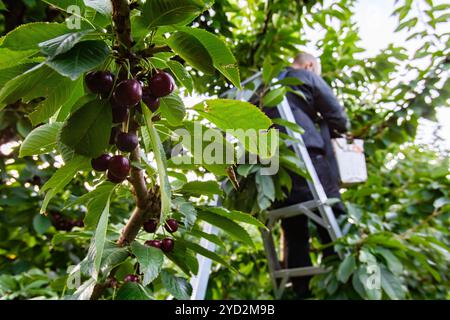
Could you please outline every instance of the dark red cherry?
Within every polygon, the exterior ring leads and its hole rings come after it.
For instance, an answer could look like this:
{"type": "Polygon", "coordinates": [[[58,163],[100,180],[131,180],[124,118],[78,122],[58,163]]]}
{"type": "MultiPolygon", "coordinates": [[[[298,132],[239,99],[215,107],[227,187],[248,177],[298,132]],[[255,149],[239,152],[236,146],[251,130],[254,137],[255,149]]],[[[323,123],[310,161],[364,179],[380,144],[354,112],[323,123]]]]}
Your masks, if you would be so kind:
{"type": "Polygon", "coordinates": [[[149,87],[153,96],[158,97],[163,97],[168,95],[173,92],[174,88],[175,88],[175,84],[174,80],[170,74],[160,71],[162,72],[159,72],[155,75],[149,80],[149,87]]]}
{"type": "Polygon", "coordinates": [[[100,94],[104,95],[109,94],[113,87],[114,83],[114,76],[111,72],[105,71],[94,71],[88,73],[85,78],[86,85],[91,92],[96,94],[100,94]]]}
{"type": "Polygon", "coordinates": [[[125,157],[121,155],[116,155],[111,158],[109,162],[108,169],[108,178],[111,174],[111,177],[115,177],[119,179],[124,179],[128,176],[130,169],[130,164],[129,160],[125,157]]]}
{"type": "Polygon", "coordinates": [[[161,249],[162,243],[162,241],[160,240],[147,240],[145,243],[146,246],[149,246],[154,247],[160,249],[161,249]]]}
{"type": "Polygon", "coordinates": [[[143,90],[143,94],[142,99],[143,101],[152,112],[156,112],[160,105],[160,101],[158,97],[153,96],[149,87],[144,87],[143,90]]]}
{"type": "Polygon", "coordinates": [[[130,274],[124,277],[124,281],[127,282],[138,282],[140,281],[139,276],[130,274]]]}
{"type": "Polygon", "coordinates": [[[113,96],[116,104],[130,107],[137,104],[141,100],[142,96],[142,89],[141,85],[139,81],[134,79],[129,79],[123,81],[118,84],[114,91],[113,96]]]}
{"type": "Polygon", "coordinates": [[[178,222],[174,219],[168,219],[165,224],[165,228],[168,232],[173,233],[177,231],[178,229],[178,222]]]}
{"type": "Polygon", "coordinates": [[[112,175],[111,171],[107,171],[107,177],[110,182],[115,183],[121,183],[127,178],[125,177],[126,178],[122,178],[116,177],[113,173],[112,175]]]}
{"type": "Polygon", "coordinates": [[[161,241],[161,248],[164,252],[168,253],[173,251],[174,247],[174,240],[170,238],[166,238],[161,241]]]}
{"type": "Polygon", "coordinates": [[[119,150],[125,152],[129,152],[133,151],[137,147],[139,143],[137,135],[133,133],[129,133],[121,132],[117,135],[116,141],[116,145],[119,150]]]}
{"type": "Polygon", "coordinates": [[[91,165],[94,170],[100,172],[105,171],[108,169],[108,165],[111,158],[112,157],[108,154],[102,154],[102,155],[98,157],[91,160],[91,165]]]}
{"type": "Polygon", "coordinates": [[[158,225],[158,223],[157,219],[150,219],[143,224],[143,228],[146,232],[150,233],[154,233],[157,229],[158,225]]]}

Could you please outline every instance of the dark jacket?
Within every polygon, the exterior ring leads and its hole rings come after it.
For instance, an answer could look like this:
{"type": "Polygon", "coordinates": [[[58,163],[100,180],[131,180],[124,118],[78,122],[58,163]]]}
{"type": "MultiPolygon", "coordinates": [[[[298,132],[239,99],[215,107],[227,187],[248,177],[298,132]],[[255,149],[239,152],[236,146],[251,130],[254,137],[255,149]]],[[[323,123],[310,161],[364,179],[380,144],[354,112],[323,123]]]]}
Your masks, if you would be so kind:
{"type": "MultiPolygon", "coordinates": [[[[302,84],[298,86],[292,86],[292,89],[302,91],[304,98],[290,92],[286,95],[297,123],[305,130],[304,134],[302,135],[305,145],[308,149],[317,172],[328,196],[335,197],[339,197],[339,182],[337,165],[333,152],[331,144],[331,137],[335,136],[335,133],[344,133],[347,131],[349,122],[344,109],[337,99],[329,85],[319,76],[307,70],[300,70],[288,68],[282,77],[293,77],[302,81],[302,84]]],[[[293,187],[293,193],[295,194],[307,192],[307,186],[305,180],[299,177],[295,177],[293,187]]],[[[269,117],[273,118],[280,117],[276,108],[266,108],[265,111],[269,117]]]]}

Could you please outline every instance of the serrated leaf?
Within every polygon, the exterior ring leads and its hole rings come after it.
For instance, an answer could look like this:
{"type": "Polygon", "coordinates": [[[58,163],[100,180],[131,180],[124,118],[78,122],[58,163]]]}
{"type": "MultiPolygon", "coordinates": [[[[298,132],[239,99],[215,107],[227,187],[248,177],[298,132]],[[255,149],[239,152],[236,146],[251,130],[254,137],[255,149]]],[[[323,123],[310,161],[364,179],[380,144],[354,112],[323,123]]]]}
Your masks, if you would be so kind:
{"type": "Polygon", "coordinates": [[[47,153],[53,150],[56,146],[57,141],[57,137],[61,129],[63,124],[60,122],[53,122],[55,123],[46,124],[36,128],[27,135],[25,139],[21,145],[19,153],[19,157],[29,156],[47,153]]]}
{"type": "Polygon", "coordinates": [[[146,1],[142,8],[142,16],[139,20],[141,25],[147,29],[159,26],[168,25],[185,25],[192,21],[202,12],[206,9],[205,6],[208,1],[205,2],[200,0],[159,0],[157,1],[146,1]]]}
{"type": "Polygon", "coordinates": [[[177,94],[172,93],[170,95],[160,98],[160,105],[159,109],[163,117],[168,121],[171,126],[177,126],[181,124],[184,118],[186,113],[184,104],[181,98],[177,94]]]}
{"type": "MultiPolygon", "coordinates": [[[[210,70],[206,73],[211,73],[209,62],[212,61],[212,65],[229,80],[230,80],[232,84],[238,88],[241,88],[239,71],[236,60],[227,45],[219,38],[206,30],[195,28],[182,27],[173,35],[167,40],[170,47],[183,58],[187,57],[186,61],[191,62],[187,59],[191,59],[194,57],[195,64],[197,64],[203,69],[210,70]],[[211,60],[200,60],[194,56],[197,55],[191,50],[198,50],[198,41],[207,52],[211,60]],[[189,42],[194,43],[194,39],[196,39],[195,45],[189,45],[189,42]]],[[[199,53],[204,56],[204,50],[199,50],[199,53]]]]}
{"type": "Polygon", "coordinates": [[[52,39],[39,43],[39,47],[42,53],[50,57],[54,57],[54,56],[62,54],[70,50],[79,42],[83,39],[83,37],[95,30],[83,30],[83,31],[67,33],[52,39]]]}
{"type": "Polygon", "coordinates": [[[9,32],[4,38],[1,47],[16,51],[34,50],[37,51],[39,50],[38,44],[49,39],[57,37],[70,31],[65,23],[34,22],[32,23],[24,24],[9,32]]]}
{"type": "Polygon", "coordinates": [[[203,209],[211,213],[212,213],[225,217],[234,221],[242,222],[248,224],[261,228],[266,229],[266,226],[260,221],[251,215],[247,213],[242,212],[235,210],[230,210],[220,207],[202,207],[202,210],[203,209]]]}
{"type": "Polygon", "coordinates": [[[89,159],[82,156],[76,156],[62,167],[57,170],[53,175],[42,187],[40,191],[42,193],[46,192],[46,193],[41,209],[41,213],[45,213],[48,204],[50,200],[70,182],[78,171],[84,170],[90,167],[90,163],[89,159]]]}
{"type": "Polygon", "coordinates": [[[178,81],[186,88],[189,93],[192,93],[193,87],[193,80],[190,74],[182,64],[177,61],[173,60],[170,60],[166,62],[166,63],[169,68],[175,76],[178,81]]]}
{"type": "Polygon", "coordinates": [[[176,238],[176,244],[181,243],[187,247],[185,248],[187,248],[201,255],[221,264],[227,267],[231,268],[230,266],[221,256],[214,252],[207,249],[196,243],[184,240],[180,238],[176,238]]]}
{"type": "Polygon", "coordinates": [[[106,238],[107,229],[109,217],[109,212],[110,200],[109,197],[104,207],[99,220],[93,237],[92,237],[87,256],[88,272],[91,277],[97,280],[100,270],[101,264],[106,238]]]}
{"type": "Polygon", "coordinates": [[[109,49],[105,42],[100,40],[90,40],[76,43],[71,50],[54,57],[45,63],[62,75],[68,77],[73,80],[77,79],[82,74],[100,65],[105,61],[109,54],[109,49]]]}
{"type": "Polygon", "coordinates": [[[37,106],[37,110],[30,114],[30,118],[34,126],[50,118],[70,96],[76,85],[76,83],[67,78],[60,75],[46,65],[40,64],[28,70],[24,73],[7,82],[4,87],[0,90],[0,110],[4,108],[7,104],[13,103],[20,99],[26,103],[36,98],[42,97],[47,98],[37,106]]]}
{"type": "Polygon", "coordinates": [[[60,136],[61,142],[73,149],[76,153],[94,158],[100,155],[109,145],[110,131],[112,124],[112,114],[110,105],[107,100],[98,100],[90,101],[70,116],[62,128],[60,136]]]}
{"type": "Polygon", "coordinates": [[[181,197],[177,197],[172,201],[172,205],[173,205],[175,210],[176,210],[182,214],[184,219],[183,218],[184,225],[187,230],[191,229],[195,223],[197,217],[197,213],[195,208],[193,204],[190,202],[181,197]]]}
{"type": "Polygon", "coordinates": [[[136,257],[139,263],[140,271],[144,274],[143,283],[144,286],[150,284],[153,280],[157,278],[161,270],[164,260],[164,255],[161,250],[150,246],[145,246],[141,244],[136,241],[134,241],[131,245],[132,252],[136,257]]]}
{"type": "Polygon", "coordinates": [[[222,189],[221,189],[219,184],[215,181],[211,180],[212,181],[192,181],[185,184],[183,186],[179,191],[182,193],[193,196],[197,196],[198,197],[203,195],[211,197],[215,195],[222,195],[223,193],[222,189]]]}
{"type": "Polygon", "coordinates": [[[356,264],[355,257],[352,255],[348,255],[340,264],[337,272],[337,279],[343,283],[346,283],[355,270],[356,266],[356,264]]]}
{"type": "Polygon", "coordinates": [[[112,5],[111,0],[84,0],[84,4],[88,7],[92,8],[98,12],[102,14],[107,16],[111,15],[112,11],[112,5]]]}
{"type": "Polygon", "coordinates": [[[161,273],[161,279],[164,286],[169,293],[174,296],[175,299],[180,300],[189,300],[192,293],[192,288],[189,282],[184,278],[178,277],[167,271],[163,270],[161,273]]]}
{"type": "Polygon", "coordinates": [[[254,245],[253,241],[248,233],[245,229],[235,222],[229,219],[219,215],[208,212],[202,211],[198,213],[198,218],[207,222],[219,228],[228,234],[235,239],[247,245],[252,246],[254,245]]]}
{"type": "Polygon", "coordinates": [[[153,300],[153,298],[150,293],[148,289],[142,286],[141,284],[132,282],[128,282],[121,286],[121,287],[117,293],[115,300],[153,300]]]}
{"type": "Polygon", "coordinates": [[[106,275],[114,268],[123,262],[129,255],[128,249],[125,247],[119,247],[114,243],[106,242],[104,248],[103,252],[101,265],[100,270],[102,274],[106,275]]]}

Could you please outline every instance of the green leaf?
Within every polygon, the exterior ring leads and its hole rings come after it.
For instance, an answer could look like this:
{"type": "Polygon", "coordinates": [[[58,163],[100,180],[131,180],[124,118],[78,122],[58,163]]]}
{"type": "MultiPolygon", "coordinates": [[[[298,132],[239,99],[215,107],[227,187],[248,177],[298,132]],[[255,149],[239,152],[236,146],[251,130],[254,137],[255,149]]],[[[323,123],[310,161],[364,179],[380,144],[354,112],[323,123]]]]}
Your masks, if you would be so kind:
{"type": "Polygon", "coordinates": [[[219,215],[208,212],[202,211],[198,213],[198,218],[207,222],[221,229],[235,239],[247,245],[252,246],[254,245],[253,241],[248,233],[245,229],[235,222],[229,219],[219,215]]]}
{"type": "Polygon", "coordinates": [[[140,271],[144,274],[143,283],[144,286],[150,284],[153,280],[157,278],[161,270],[164,260],[164,255],[161,250],[150,246],[146,246],[134,241],[131,245],[131,249],[133,254],[135,255],[140,267],[140,271]]]}
{"type": "Polygon", "coordinates": [[[98,223],[98,221],[109,198],[110,198],[114,190],[116,185],[112,183],[105,181],[98,186],[92,191],[80,197],[67,206],[72,206],[78,204],[86,204],[87,209],[87,213],[84,219],[85,229],[95,229],[98,223]]]}
{"type": "Polygon", "coordinates": [[[175,76],[178,81],[186,88],[189,93],[192,93],[193,87],[193,80],[190,74],[182,64],[177,61],[171,60],[170,60],[166,62],[167,65],[175,76]]]}
{"type": "MultiPolygon", "coordinates": [[[[39,62],[34,59],[26,59],[36,53],[36,50],[14,51],[7,48],[0,48],[0,69],[10,68],[20,64],[24,65],[25,63],[32,62],[39,62]]],[[[2,69],[2,72],[0,76],[2,80],[0,87],[9,80],[16,76],[18,76],[20,73],[5,78],[9,75],[2,73],[6,71],[2,69]]],[[[24,72],[32,67],[30,67],[22,71],[24,72]]]]}
{"type": "Polygon", "coordinates": [[[74,294],[69,297],[70,300],[89,300],[93,292],[94,288],[96,284],[96,280],[92,278],[91,278],[87,280],[78,288],[77,289],[74,294]]]}
{"type": "Polygon", "coordinates": [[[0,91],[0,110],[4,108],[7,104],[13,103],[20,99],[26,103],[36,98],[42,97],[46,98],[30,116],[33,126],[43,122],[52,116],[70,96],[76,86],[76,82],[73,82],[69,79],[62,76],[47,66],[41,64],[31,69],[9,81],[6,84],[0,91]]]}
{"type": "Polygon", "coordinates": [[[29,133],[21,145],[19,153],[19,157],[29,156],[41,154],[49,152],[56,148],[57,137],[62,127],[62,123],[58,122],[47,124],[38,127],[29,133]]]}
{"type": "Polygon", "coordinates": [[[286,93],[286,89],[283,87],[282,87],[275,89],[271,90],[264,96],[262,101],[264,106],[267,107],[274,107],[281,103],[283,100],[286,93]]]}
{"type": "Polygon", "coordinates": [[[163,147],[158,133],[154,125],[151,120],[150,112],[147,108],[143,108],[144,117],[146,122],[146,126],[148,131],[155,159],[157,164],[158,174],[159,183],[161,192],[161,205],[162,221],[169,215],[171,208],[171,200],[172,194],[170,184],[168,179],[167,170],[167,161],[165,156],[165,152],[163,147]]]}
{"type": "Polygon", "coordinates": [[[114,243],[110,242],[106,242],[104,247],[103,252],[100,270],[103,275],[107,275],[113,269],[127,259],[129,255],[128,248],[124,247],[119,247],[114,243]]]}
{"type": "Polygon", "coordinates": [[[73,114],[71,115],[62,128],[60,138],[63,143],[73,149],[76,153],[94,158],[100,155],[109,145],[110,131],[112,124],[112,116],[110,104],[107,100],[95,100],[87,103],[73,114]]]}
{"type": "Polygon", "coordinates": [[[241,222],[255,226],[259,228],[263,228],[266,229],[266,227],[262,222],[255,218],[251,215],[250,214],[235,210],[230,210],[220,207],[203,207],[201,208],[207,211],[232,220],[235,221],[241,222]]]}
{"type": "Polygon", "coordinates": [[[389,250],[384,248],[378,247],[374,247],[374,251],[382,256],[386,262],[389,269],[389,270],[395,274],[401,274],[403,270],[403,266],[399,259],[389,250]]]}
{"type": "Polygon", "coordinates": [[[168,121],[170,125],[174,126],[178,126],[182,123],[186,113],[184,104],[181,98],[177,95],[172,93],[173,94],[160,98],[160,105],[159,109],[163,117],[168,121]]]}
{"type": "MultiPolygon", "coordinates": [[[[213,34],[203,29],[182,27],[179,32],[175,33],[176,36],[180,32],[182,33],[181,37],[188,38],[193,37],[198,40],[208,53],[212,61],[213,66],[229,80],[230,80],[233,85],[240,89],[241,88],[239,71],[236,60],[232,53],[225,43],[225,42],[213,34]]],[[[170,47],[172,43],[169,37],[168,43],[170,47]]],[[[176,52],[181,56],[184,57],[180,52],[176,52]]]]}
{"type": "Polygon", "coordinates": [[[339,266],[337,273],[337,277],[340,282],[345,283],[346,283],[355,270],[356,268],[356,263],[354,255],[348,255],[341,263],[339,266]]]}
{"type": "Polygon", "coordinates": [[[107,229],[109,217],[109,211],[110,201],[109,197],[106,203],[101,214],[98,224],[93,237],[92,237],[90,246],[88,251],[87,258],[88,266],[89,270],[88,271],[90,276],[97,280],[99,274],[106,238],[107,229]]]}
{"type": "Polygon", "coordinates": [[[121,286],[121,287],[117,293],[115,300],[153,300],[153,298],[150,293],[148,289],[142,286],[141,284],[133,282],[128,282],[121,286]]]}
{"type": "Polygon", "coordinates": [[[399,277],[398,277],[394,275],[388,270],[383,266],[381,266],[381,285],[385,293],[388,295],[390,299],[395,300],[401,300],[405,298],[405,293],[400,280],[399,277]]]}
{"type": "Polygon", "coordinates": [[[84,0],[84,4],[88,7],[92,8],[98,12],[104,15],[109,16],[112,14],[112,5],[111,0],[84,0]]]}
{"type": "Polygon", "coordinates": [[[219,184],[215,181],[192,181],[185,184],[184,184],[180,191],[179,192],[198,197],[202,195],[209,196],[220,195],[224,194],[219,184]]]}
{"type": "Polygon", "coordinates": [[[168,271],[164,270],[161,273],[161,279],[164,286],[170,294],[174,296],[175,299],[180,300],[189,300],[192,293],[192,288],[189,282],[184,278],[175,276],[168,271]]]}
{"type": "Polygon", "coordinates": [[[176,241],[177,244],[180,243],[184,245],[189,249],[201,255],[221,264],[227,267],[231,268],[231,267],[221,256],[214,252],[207,249],[196,243],[184,240],[185,239],[177,238],[176,241]]]}
{"type": "Polygon", "coordinates": [[[43,234],[49,229],[52,224],[49,218],[41,214],[37,214],[33,219],[33,227],[35,231],[39,234],[43,234]]]}
{"type": "Polygon", "coordinates": [[[168,25],[185,25],[191,22],[201,13],[206,9],[205,6],[209,1],[195,0],[159,0],[157,1],[146,1],[142,8],[142,17],[140,20],[140,24],[144,26],[148,29],[159,26],[168,25]]]}
{"type": "Polygon", "coordinates": [[[60,74],[68,77],[73,80],[77,79],[81,74],[98,66],[105,61],[109,54],[109,49],[105,42],[100,40],[88,40],[75,44],[72,49],[49,60],[46,63],[60,74]]]}
{"type": "Polygon", "coordinates": [[[47,192],[42,205],[40,213],[45,213],[49,201],[71,181],[77,172],[90,168],[90,163],[89,159],[81,156],[76,156],[62,167],[57,170],[53,175],[42,187],[40,191],[42,193],[47,192]]]}
{"type": "Polygon", "coordinates": [[[5,36],[1,47],[16,51],[35,50],[36,53],[39,49],[38,44],[49,39],[55,38],[70,31],[67,27],[65,23],[60,23],[37,22],[33,23],[23,24],[10,32],[5,36]]]}
{"type": "Polygon", "coordinates": [[[215,70],[212,59],[209,53],[199,40],[193,36],[187,33],[183,32],[175,32],[167,39],[167,43],[173,51],[181,57],[189,64],[196,69],[201,71],[207,74],[214,74],[215,70]]]}
{"type": "Polygon", "coordinates": [[[275,118],[271,121],[275,124],[286,127],[287,128],[294,132],[296,132],[300,134],[303,134],[304,132],[303,128],[302,128],[296,123],[290,122],[284,119],[279,118],[275,118]]]}
{"type": "Polygon", "coordinates": [[[50,57],[53,57],[64,53],[70,50],[78,43],[82,40],[84,36],[94,31],[95,30],[89,29],[91,30],[85,30],[77,32],[68,33],[46,41],[39,43],[39,46],[42,53],[50,57]]]}
{"type": "Polygon", "coordinates": [[[198,238],[203,238],[223,248],[225,248],[225,244],[224,243],[218,236],[214,234],[210,234],[202,231],[198,229],[194,229],[190,231],[190,235],[191,235],[198,238]]]}
{"type": "Polygon", "coordinates": [[[200,115],[208,120],[224,131],[230,130],[230,133],[244,145],[246,149],[254,154],[260,154],[264,151],[263,159],[267,157],[267,150],[271,155],[274,150],[270,142],[274,139],[272,130],[267,131],[273,122],[260,110],[255,106],[247,102],[227,99],[212,99],[206,100],[198,104],[193,107],[200,115]]]}
{"type": "Polygon", "coordinates": [[[270,84],[273,78],[277,77],[280,73],[283,68],[283,63],[272,63],[272,61],[270,57],[268,57],[264,60],[263,67],[262,77],[265,84],[270,84]]]}
{"type": "Polygon", "coordinates": [[[196,210],[193,204],[190,202],[181,197],[178,197],[173,200],[172,204],[174,207],[174,209],[182,214],[184,218],[184,225],[187,230],[191,229],[195,223],[196,222],[197,214],[196,210]]]}

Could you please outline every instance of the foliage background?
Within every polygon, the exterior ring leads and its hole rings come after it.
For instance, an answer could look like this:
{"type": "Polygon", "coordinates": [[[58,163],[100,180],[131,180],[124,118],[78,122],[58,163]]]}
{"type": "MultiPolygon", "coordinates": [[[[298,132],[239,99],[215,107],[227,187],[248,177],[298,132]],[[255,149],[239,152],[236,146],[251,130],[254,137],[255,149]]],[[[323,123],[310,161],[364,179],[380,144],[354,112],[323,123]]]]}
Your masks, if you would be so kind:
{"type": "MultiPolygon", "coordinates": [[[[294,1],[284,0],[246,1],[245,11],[241,1],[219,0],[192,24],[222,36],[238,59],[242,80],[261,69],[280,70],[302,45],[315,46],[321,54],[324,79],[332,85],[351,117],[354,135],[365,139],[369,173],[368,183],[347,189],[343,195],[350,215],[342,223],[348,230],[348,235],[337,244],[338,249],[352,252],[347,260],[325,262],[334,268],[332,273],[314,278],[312,286],[315,299],[376,299],[448,299],[450,275],[448,150],[441,150],[432,145],[418,145],[415,141],[419,119],[435,120],[436,107],[448,107],[449,91],[448,69],[449,65],[449,34],[442,26],[449,18],[449,6],[428,1],[399,0],[394,14],[398,19],[398,31],[410,32],[410,41],[417,40],[422,45],[411,54],[400,44],[394,43],[375,56],[363,59],[357,58],[364,49],[358,46],[358,30],[353,20],[355,1],[294,1]],[[382,290],[378,292],[366,291],[361,285],[367,275],[364,270],[368,264],[376,264],[381,268],[382,290]],[[311,30],[324,32],[316,44],[305,43],[311,30]],[[414,9],[420,1],[421,15],[417,16],[414,9]]],[[[0,294],[7,298],[60,297],[63,292],[67,266],[81,261],[88,240],[81,237],[75,241],[58,241],[57,234],[66,232],[56,231],[51,220],[38,215],[43,198],[37,193],[38,175],[44,182],[58,168],[58,159],[52,156],[18,158],[18,147],[13,147],[13,152],[1,156],[0,217],[0,294]]],[[[255,248],[240,245],[223,236],[224,247],[218,253],[232,252],[230,264],[240,271],[236,276],[223,266],[215,265],[208,291],[208,299],[255,299],[272,298],[270,281],[257,229],[248,228],[255,243],[255,248]]],[[[1,30],[3,34],[20,24],[32,21],[62,21],[63,17],[40,1],[14,1],[15,12],[2,10],[1,30]],[[19,17],[11,23],[11,13],[19,17]]],[[[7,107],[0,115],[1,145],[22,140],[32,127],[23,115],[30,106],[20,104],[7,107]]],[[[192,70],[196,93],[213,95],[222,92],[230,86],[217,74],[207,76],[192,70]]],[[[72,195],[81,195],[84,189],[83,182],[86,177],[77,177],[58,201],[52,203],[52,209],[71,219],[78,219],[84,215],[83,210],[62,210],[65,202],[72,195]]],[[[131,209],[126,197],[122,197],[112,206],[124,215],[131,209]]],[[[314,258],[320,260],[320,244],[313,238],[314,258]]],[[[268,83],[267,89],[270,93],[278,88],[268,83]]],[[[281,191],[276,189],[276,196],[281,197],[281,191]]],[[[3,2],[9,9],[11,1],[3,2]]],[[[272,183],[280,183],[277,176],[272,183]]],[[[259,202],[250,207],[258,208],[259,202]]]]}

